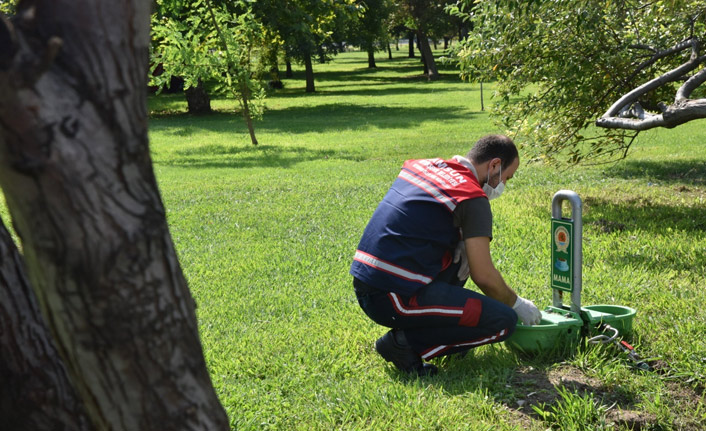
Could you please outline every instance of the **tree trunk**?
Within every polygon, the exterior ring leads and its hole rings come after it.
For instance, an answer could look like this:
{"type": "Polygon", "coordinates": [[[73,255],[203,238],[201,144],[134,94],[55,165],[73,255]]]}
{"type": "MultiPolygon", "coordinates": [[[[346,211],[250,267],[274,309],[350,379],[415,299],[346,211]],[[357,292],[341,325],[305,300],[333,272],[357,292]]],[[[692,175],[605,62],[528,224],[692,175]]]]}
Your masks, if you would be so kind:
{"type": "Polygon", "coordinates": [[[417,46],[419,50],[420,54],[420,61],[422,62],[423,68],[423,74],[428,76],[428,71],[429,71],[427,62],[424,51],[423,51],[421,46],[419,37],[417,37],[417,46]]]}
{"type": "Polygon", "coordinates": [[[63,363],[59,357],[38,306],[36,298],[27,278],[22,260],[6,228],[0,220],[0,378],[3,388],[0,392],[0,419],[5,430],[89,430],[93,428],[80,400],[68,378],[63,363]]]}
{"type": "Polygon", "coordinates": [[[190,87],[184,91],[187,102],[188,110],[189,114],[197,115],[210,114],[212,111],[210,103],[210,98],[201,81],[200,80],[196,87],[190,87]]]}
{"type": "Polygon", "coordinates": [[[99,429],[132,430],[228,430],[230,424],[211,384],[200,343],[194,303],[184,279],[168,229],[163,206],[152,167],[148,144],[146,91],[148,66],[150,2],[131,0],[122,2],[78,0],[38,0],[20,3],[20,8],[17,25],[0,28],[0,141],[0,183],[22,246],[27,271],[59,354],[93,424],[99,429]]]}
{"type": "Polygon", "coordinates": [[[423,67],[423,74],[427,76],[429,75],[429,69],[428,64],[425,57],[423,52],[421,53],[420,54],[421,60],[423,67]]]}
{"type": "Polygon", "coordinates": [[[449,46],[449,37],[446,37],[445,35],[444,40],[444,50],[447,50],[449,46]]]}
{"type": "Polygon", "coordinates": [[[425,67],[427,70],[428,79],[431,81],[436,80],[439,78],[438,72],[432,52],[426,36],[422,31],[418,31],[417,34],[420,45],[420,49],[423,55],[425,62],[425,67]]]}
{"type": "Polygon", "coordinates": [[[484,100],[483,85],[483,81],[480,81],[480,97],[481,107],[481,111],[484,111],[484,100]]]}
{"type": "Polygon", "coordinates": [[[468,36],[469,32],[469,28],[467,25],[463,24],[459,24],[458,29],[458,36],[459,42],[464,40],[468,36]]]}
{"type": "Polygon", "coordinates": [[[246,83],[241,84],[243,111],[243,115],[245,119],[248,129],[252,144],[256,146],[258,142],[256,138],[251,114],[249,106],[250,91],[246,83]]]}
{"type": "Polygon", "coordinates": [[[285,73],[285,77],[288,78],[292,78],[293,76],[293,72],[290,58],[288,57],[290,56],[286,56],[285,59],[285,68],[286,66],[285,73]]]}
{"type": "Polygon", "coordinates": [[[389,44],[387,45],[388,51],[388,59],[391,60],[393,59],[392,55],[392,51],[390,46],[389,44]]]}
{"type": "Polygon", "coordinates": [[[271,79],[269,83],[270,88],[280,89],[284,87],[283,86],[280,76],[280,72],[278,62],[278,46],[275,44],[270,44],[267,48],[267,60],[269,67],[269,71],[271,79]]]}
{"type": "Polygon", "coordinates": [[[368,68],[376,68],[375,58],[374,53],[374,48],[372,47],[368,47],[367,51],[368,61],[368,68]]]}
{"type": "Polygon", "coordinates": [[[408,57],[410,58],[414,58],[415,56],[415,49],[414,45],[415,33],[411,31],[408,36],[409,43],[408,46],[408,57]]]}
{"type": "Polygon", "coordinates": [[[315,88],[313,68],[312,63],[311,54],[307,53],[304,58],[305,70],[306,88],[306,92],[309,93],[315,92],[315,88]]]}

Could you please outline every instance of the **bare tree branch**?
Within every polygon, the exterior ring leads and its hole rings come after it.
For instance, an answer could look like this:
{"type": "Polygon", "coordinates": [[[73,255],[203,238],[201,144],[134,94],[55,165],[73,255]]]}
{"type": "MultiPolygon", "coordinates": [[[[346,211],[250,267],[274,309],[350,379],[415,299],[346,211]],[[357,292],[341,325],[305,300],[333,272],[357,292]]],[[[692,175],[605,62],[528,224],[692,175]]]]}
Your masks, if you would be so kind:
{"type": "Polygon", "coordinates": [[[661,114],[646,114],[641,118],[603,117],[596,121],[597,126],[606,128],[636,130],[639,131],[659,127],[672,128],[693,120],[698,119],[706,118],[706,99],[696,99],[679,101],[667,107],[665,111],[661,114]]]}
{"type": "Polygon", "coordinates": [[[680,87],[676,94],[674,104],[667,106],[661,104],[661,113],[655,114],[644,111],[638,100],[647,93],[676,80],[683,79],[685,75],[693,70],[706,61],[706,56],[700,56],[701,40],[692,38],[665,50],[659,52],[638,67],[638,71],[643,69],[661,59],[690,47],[692,52],[689,61],[632,90],[616,101],[596,123],[598,127],[634,130],[645,130],[657,127],[663,127],[670,128],[698,118],[706,118],[706,99],[689,100],[688,98],[694,90],[706,81],[706,68],[691,77],[680,87]]]}
{"type": "MultiPolygon", "coordinates": [[[[706,56],[697,57],[693,53],[689,61],[674,69],[636,88],[631,91],[622,97],[611,106],[606,112],[603,117],[612,117],[619,113],[624,107],[637,101],[640,97],[648,92],[660,87],[676,78],[683,76],[697,67],[706,59],[706,56]]],[[[698,44],[694,39],[692,42],[692,50],[698,49],[698,44]]]]}
{"type": "Polygon", "coordinates": [[[680,101],[688,99],[692,92],[706,81],[706,67],[700,71],[687,80],[678,90],[676,94],[675,101],[680,101]]]}

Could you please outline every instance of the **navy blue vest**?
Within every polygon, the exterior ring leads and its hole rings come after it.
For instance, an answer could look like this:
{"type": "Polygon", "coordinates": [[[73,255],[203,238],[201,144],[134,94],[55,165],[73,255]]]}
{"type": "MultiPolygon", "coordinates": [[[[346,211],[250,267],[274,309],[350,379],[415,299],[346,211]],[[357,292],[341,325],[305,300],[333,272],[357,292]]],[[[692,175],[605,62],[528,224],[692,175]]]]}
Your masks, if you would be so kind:
{"type": "Polygon", "coordinates": [[[477,180],[470,170],[455,160],[424,159],[406,161],[399,175],[369,221],[356,251],[350,273],[363,282],[379,289],[410,296],[417,289],[429,283],[451,263],[452,253],[461,237],[459,228],[453,225],[453,211],[461,201],[478,197],[486,197],[477,180]]]}

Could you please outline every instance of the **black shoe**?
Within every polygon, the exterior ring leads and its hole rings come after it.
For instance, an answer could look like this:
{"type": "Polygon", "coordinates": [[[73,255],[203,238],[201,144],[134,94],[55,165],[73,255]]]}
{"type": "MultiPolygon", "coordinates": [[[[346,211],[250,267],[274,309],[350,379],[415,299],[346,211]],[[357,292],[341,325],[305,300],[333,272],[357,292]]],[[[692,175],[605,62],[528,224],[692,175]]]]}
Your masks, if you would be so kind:
{"type": "Polygon", "coordinates": [[[419,376],[430,376],[436,374],[438,370],[436,366],[423,362],[420,356],[414,352],[401,331],[390,330],[375,342],[375,350],[387,361],[392,363],[399,369],[409,374],[415,373],[419,376]]]}

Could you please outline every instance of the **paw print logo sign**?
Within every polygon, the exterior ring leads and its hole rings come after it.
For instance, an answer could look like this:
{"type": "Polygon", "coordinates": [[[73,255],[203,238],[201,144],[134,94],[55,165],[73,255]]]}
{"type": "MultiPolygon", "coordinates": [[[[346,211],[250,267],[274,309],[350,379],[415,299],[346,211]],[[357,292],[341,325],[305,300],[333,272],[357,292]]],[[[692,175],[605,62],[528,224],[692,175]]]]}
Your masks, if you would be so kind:
{"type": "Polygon", "coordinates": [[[571,292],[573,288],[572,253],[571,244],[573,225],[572,220],[562,219],[556,219],[552,218],[552,262],[551,287],[559,290],[571,292]]]}
{"type": "Polygon", "coordinates": [[[555,231],[555,242],[557,249],[557,251],[566,253],[568,249],[570,241],[570,235],[568,230],[563,226],[558,226],[555,231]]]}

